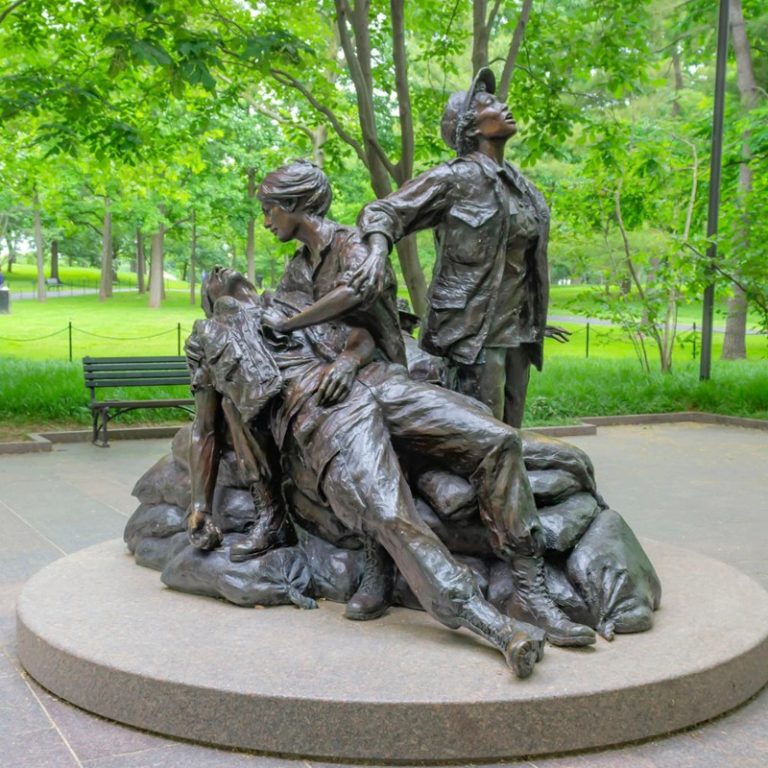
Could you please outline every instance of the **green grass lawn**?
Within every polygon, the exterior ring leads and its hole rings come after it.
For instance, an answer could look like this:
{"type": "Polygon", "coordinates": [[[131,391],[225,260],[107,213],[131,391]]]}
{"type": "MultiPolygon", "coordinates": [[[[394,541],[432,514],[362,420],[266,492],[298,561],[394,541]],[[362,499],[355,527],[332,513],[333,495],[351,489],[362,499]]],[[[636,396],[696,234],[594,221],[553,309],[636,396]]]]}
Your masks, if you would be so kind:
{"type": "MultiPolygon", "coordinates": [[[[555,316],[567,316],[572,315],[586,318],[599,316],[598,304],[590,298],[590,294],[600,294],[604,289],[599,286],[575,285],[566,286],[552,285],[550,289],[550,297],[549,314],[555,316]]],[[[693,301],[681,302],[678,309],[678,323],[689,325],[695,323],[700,329],[702,320],[702,301],[698,299],[693,301]]],[[[727,313],[727,304],[724,298],[716,300],[714,326],[724,326],[727,313]]],[[[760,315],[752,311],[749,316],[749,325],[757,330],[760,326],[760,315]]],[[[639,302],[631,302],[631,306],[640,314],[641,310],[639,302]]]]}
{"type": "Polygon", "coordinates": [[[203,317],[201,308],[190,305],[188,296],[183,293],[170,293],[159,309],[148,309],[148,296],[135,293],[119,293],[101,303],[96,295],[54,298],[41,303],[34,300],[16,300],[12,302],[12,312],[8,315],[0,315],[0,356],[31,360],[52,360],[65,361],[69,359],[69,323],[72,322],[72,356],[75,361],[85,356],[111,356],[172,355],[178,352],[178,327],[180,323],[182,345],[195,320],[203,317]]]}
{"type": "MultiPolygon", "coordinates": [[[[95,295],[51,299],[42,303],[32,300],[14,301],[10,315],[0,315],[0,420],[7,429],[32,429],[53,425],[88,425],[90,418],[80,362],[82,356],[116,356],[176,354],[180,326],[182,344],[195,320],[203,316],[199,307],[191,306],[186,293],[170,293],[160,309],[149,310],[146,296],[123,292],[102,303],[95,295]],[[73,363],[69,363],[68,323],[72,323],[73,363]]],[[[749,360],[737,363],[718,361],[723,336],[715,333],[713,381],[698,382],[698,360],[693,359],[692,333],[679,334],[672,375],[643,374],[631,344],[620,329],[591,324],[589,358],[586,358],[586,326],[569,324],[573,334],[568,345],[547,341],[544,374],[532,373],[526,424],[563,423],[590,415],[695,409],[768,419],[768,342],[764,336],[748,336],[749,360]]],[[[183,418],[178,412],[146,410],[124,415],[118,423],[156,422],[183,418]]],[[[117,398],[185,397],[184,387],[165,390],[129,390],[108,393],[117,398]]],[[[657,365],[653,349],[649,345],[652,365],[657,365]]]]}
{"type": "MultiPolygon", "coordinates": [[[[532,373],[525,418],[525,426],[572,423],[585,416],[696,410],[756,418],[768,419],[768,362],[714,362],[711,381],[699,382],[697,362],[681,363],[673,375],[644,374],[632,359],[596,359],[584,360],[562,357],[548,360],[542,373],[532,373]]],[[[67,426],[90,425],[89,396],[84,384],[80,363],[0,359],[0,420],[6,433],[67,426]]],[[[185,419],[181,412],[165,410],[141,410],[122,415],[115,424],[154,423],[185,419]]],[[[110,396],[131,398],[186,397],[185,387],[170,387],[163,390],[134,388],[110,391],[110,396]]]]}
{"type": "MultiPolygon", "coordinates": [[[[117,294],[101,303],[96,295],[53,298],[41,303],[34,300],[14,300],[10,315],[0,315],[0,356],[33,360],[69,360],[69,323],[72,322],[72,359],[77,360],[84,356],[177,354],[180,324],[182,344],[194,322],[203,315],[200,307],[190,305],[188,295],[182,292],[170,292],[160,308],[148,309],[148,296],[130,292],[117,294]]],[[[589,358],[636,358],[631,342],[620,328],[589,324],[589,358]]],[[[547,343],[547,358],[585,358],[587,353],[587,337],[586,324],[565,323],[565,327],[573,332],[569,344],[547,343]]],[[[750,335],[747,340],[749,358],[757,360],[768,357],[768,339],[761,335],[750,335]]],[[[693,358],[693,333],[681,332],[677,337],[676,361],[685,361],[693,358]]],[[[717,359],[722,348],[722,334],[714,333],[713,354],[717,359]]],[[[654,346],[649,342],[648,351],[652,365],[656,364],[654,346]]],[[[696,338],[697,355],[700,349],[700,333],[696,338]]]]}
{"type": "MultiPolygon", "coordinates": [[[[97,268],[83,267],[71,267],[60,264],[59,271],[59,279],[68,286],[99,288],[100,272],[97,268]]],[[[12,273],[4,272],[6,283],[11,291],[24,291],[36,289],[37,271],[35,264],[17,263],[13,265],[12,273]]],[[[115,288],[137,287],[137,277],[135,273],[122,270],[116,274],[118,279],[114,284],[115,288]]],[[[188,283],[170,278],[166,278],[166,288],[177,290],[188,288],[188,283]]],[[[45,278],[50,277],[50,264],[45,267],[45,278]]]]}
{"type": "Polygon", "coordinates": [[[659,373],[644,374],[636,363],[628,359],[600,359],[580,360],[563,357],[549,357],[542,373],[532,373],[526,406],[525,425],[566,424],[585,416],[672,412],[693,410],[754,418],[768,419],[768,361],[713,361],[711,378],[707,381],[699,381],[699,361],[682,361],[677,364],[674,373],[667,375],[659,373]]]}

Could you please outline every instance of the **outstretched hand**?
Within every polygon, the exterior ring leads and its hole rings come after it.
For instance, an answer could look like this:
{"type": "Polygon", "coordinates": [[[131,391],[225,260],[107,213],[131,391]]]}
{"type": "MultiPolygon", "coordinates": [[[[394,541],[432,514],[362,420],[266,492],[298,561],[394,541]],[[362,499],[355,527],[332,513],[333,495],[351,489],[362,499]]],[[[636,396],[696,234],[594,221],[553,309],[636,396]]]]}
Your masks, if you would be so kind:
{"type": "Polygon", "coordinates": [[[358,362],[348,355],[341,354],[333,363],[328,365],[322,375],[318,391],[318,401],[320,405],[326,406],[333,405],[342,401],[350,394],[358,369],[358,362]]]}
{"type": "Polygon", "coordinates": [[[546,326],[544,330],[544,337],[553,339],[559,343],[565,343],[570,341],[571,331],[557,326],[546,326]]]}

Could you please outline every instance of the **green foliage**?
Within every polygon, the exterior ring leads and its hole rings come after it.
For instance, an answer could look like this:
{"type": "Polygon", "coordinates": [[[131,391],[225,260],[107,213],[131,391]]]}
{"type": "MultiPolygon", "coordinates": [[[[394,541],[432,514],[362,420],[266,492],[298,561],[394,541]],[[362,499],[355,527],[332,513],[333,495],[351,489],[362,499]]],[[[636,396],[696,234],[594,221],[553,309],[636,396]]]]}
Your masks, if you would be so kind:
{"type": "Polygon", "coordinates": [[[566,358],[556,358],[549,361],[543,374],[532,376],[526,408],[525,425],[562,424],[587,416],[686,411],[702,411],[764,419],[768,418],[768,367],[765,362],[714,363],[712,380],[700,382],[698,362],[678,363],[676,372],[670,376],[659,373],[645,374],[629,359],[578,360],[566,358]]]}
{"type": "MultiPolygon", "coordinates": [[[[230,0],[97,0],[88,3],[24,1],[0,21],[0,262],[32,248],[32,200],[40,200],[46,259],[54,240],[67,267],[100,265],[105,207],[112,212],[111,249],[120,271],[134,270],[138,232],[148,241],[161,224],[165,227],[165,269],[182,277],[189,276],[193,211],[197,229],[197,273],[221,262],[245,269],[246,229],[255,218],[255,273],[274,286],[289,251],[260,227],[258,203],[246,193],[249,169],[257,178],[295,155],[323,159],[336,191],[332,216],[350,224],[373,192],[360,111],[349,63],[339,48],[337,7],[365,10],[371,51],[369,73],[376,135],[390,180],[409,166],[396,88],[390,2],[295,0],[247,3],[230,0]]],[[[641,342],[660,327],[671,328],[674,315],[711,277],[704,254],[716,8],[706,0],[565,0],[534,4],[510,84],[509,101],[522,129],[507,151],[544,190],[554,210],[550,254],[552,277],[613,286],[632,281],[629,260],[638,276],[631,294],[611,289],[589,300],[603,315],[636,331],[641,361],[650,355],[641,342]],[[617,192],[629,250],[628,258],[616,209],[617,192]],[[697,190],[692,195],[693,165],[698,164],[697,190]],[[675,84],[675,56],[682,80],[675,84]]],[[[766,308],[768,192],[764,170],[768,141],[768,112],[763,104],[749,112],[740,105],[733,62],[729,66],[719,283],[745,285],[754,307],[766,308]],[[738,176],[746,135],[754,181],[750,193],[738,193],[738,176]]],[[[469,83],[473,2],[406,3],[405,40],[414,131],[413,172],[417,172],[449,157],[437,127],[447,95],[469,83]]],[[[768,12],[758,0],[742,0],[759,88],[768,88],[768,55],[760,43],[768,29],[768,12]]],[[[490,31],[489,58],[498,75],[519,19],[521,2],[501,4],[490,31]]],[[[435,255],[430,234],[419,237],[420,266],[428,275],[435,255]]],[[[662,367],[669,366],[674,345],[662,340],[662,367]]]]}

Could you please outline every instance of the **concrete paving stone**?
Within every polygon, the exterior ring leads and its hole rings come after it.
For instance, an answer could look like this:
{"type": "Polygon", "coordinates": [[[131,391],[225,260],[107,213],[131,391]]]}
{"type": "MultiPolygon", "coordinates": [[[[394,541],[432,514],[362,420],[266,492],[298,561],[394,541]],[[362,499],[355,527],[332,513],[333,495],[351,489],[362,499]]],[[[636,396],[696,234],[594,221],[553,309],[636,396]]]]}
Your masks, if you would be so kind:
{"type": "Polygon", "coordinates": [[[26,522],[0,501],[0,552],[0,587],[23,582],[42,568],[60,557],[64,553],[48,541],[26,522]]]}
{"type": "Polygon", "coordinates": [[[30,684],[50,717],[67,740],[79,759],[83,761],[148,750],[167,746],[175,742],[160,736],[124,726],[88,713],[61,700],[30,680],[30,684]]]}
{"type": "Polygon", "coordinates": [[[15,647],[16,639],[16,622],[14,614],[10,612],[6,614],[0,614],[0,647],[6,649],[15,647]]]}
{"type": "MultiPolygon", "coordinates": [[[[11,677],[18,676],[19,672],[12,660],[10,655],[12,651],[10,647],[7,649],[0,644],[0,678],[11,677]]],[[[0,704],[0,709],[2,708],[2,704],[0,704]]]]}
{"type": "MultiPolygon", "coordinates": [[[[534,758],[529,763],[530,768],[655,768],[654,763],[643,757],[639,756],[628,750],[610,750],[605,752],[559,756],[548,758],[534,758]]],[[[489,765],[484,768],[491,768],[489,765]]]]}
{"type": "Polygon", "coordinates": [[[23,589],[24,581],[5,583],[0,582],[0,616],[5,615],[14,615],[16,599],[23,589]]]}
{"type": "MultiPolygon", "coordinates": [[[[768,441],[764,432],[707,425],[675,424],[638,427],[601,427],[596,437],[567,438],[587,451],[595,463],[600,490],[640,535],[696,550],[728,561],[768,587],[768,577],[763,549],[768,538],[768,478],[764,470],[768,459],[768,441]]],[[[768,695],[765,690],[745,706],[696,730],[642,744],[596,753],[536,759],[531,762],[505,763],[510,766],[552,768],[606,768],[615,764],[627,768],[747,767],[768,765],[767,745],[768,695]]],[[[169,439],[141,441],[115,441],[110,449],[99,449],[87,443],[57,446],[52,453],[29,456],[0,456],[0,470],[5,478],[16,477],[30,489],[39,486],[41,478],[59,477],[81,492],[88,503],[95,501],[128,515],[136,505],[129,493],[136,479],[170,448],[169,439]],[[99,478],[95,487],[88,486],[95,476],[99,478]]],[[[222,754],[253,768],[278,764],[291,768],[308,768],[305,762],[246,756],[159,739],[169,747],[128,755],[93,758],[102,766],[147,767],[223,765],[222,754]],[[161,756],[174,762],[142,762],[136,755],[161,756]]],[[[3,550],[9,526],[0,516],[0,643],[12,657],[15,629],[13,606],[21,582],[57,556],[37,552],[38,540],[13,567],[3,567],[17,553],[3,550]]],[[[10,739],[0,737],[0,765],[15,768],[53,768],[76,765],[53,729],[10,739]],[[58,745],[58,751],[45,752],[49,741],[58,745]]],[[[94,717],[108,731],[129,730],[94,717]]],[[[35,506],[35,498],[27,495],[22,515],[35,506]]],[[[311,767],[332,765],[311,761],[311,767]]]]}
{"type": "Polygon", "coordinates": [[[50,479],[35,490],[35,505],[29,505],[30,489],[17,482],[11,482],[0,492],[3,503],[17,514],[22,516],[35,531],[68,553],[76,551],[109,538],[121,536],[126,522],[125,515],[99,501],[88,498],[83,492],[65,483],[50,479]]]}
{"type": "Polygon", "coordinates": [[[49,724],[47,728],[21,734],[13,734],[6,736],[0,736],[0,765],[9,768],[81,768],[81,764],[74,757],[54,727],[49,724]]]}
{"type": "Polygon", "coordinates": [[[27,733],[51,727],[52,723],[18,672],[16,674],[0,677],[0,739],[19,734],[27,733]]]}
{"type": "Polygon", "coordinates": [[[119,755],[93,760],[83,761],[83,768],[308,768],[307,761],[290,761],[274,757],[222,750],[181,743],[176,743],[169,746],[126,755],[119,755]]]}

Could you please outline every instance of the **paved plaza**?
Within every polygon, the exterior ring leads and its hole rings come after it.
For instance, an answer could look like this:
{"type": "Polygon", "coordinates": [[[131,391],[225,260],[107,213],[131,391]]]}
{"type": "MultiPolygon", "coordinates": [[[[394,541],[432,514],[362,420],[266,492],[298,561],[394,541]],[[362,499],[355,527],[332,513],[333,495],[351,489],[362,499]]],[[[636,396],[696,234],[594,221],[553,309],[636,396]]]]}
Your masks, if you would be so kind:
{"type": "MultiPolygon", "coordinates": [[[[0,456],[0,718],[0,766],[11,768],[165,768],[306,767],[323,765],[317,761],[298,761],[236,753],[171,740],[118,725],[77,709],[50,695],[20,670],[15,652],[14,603],[26,580],[45,565],[85,547],[121,536],[125,523],[137,504],[130,494],[134,481],[169,449],[169,440],[117,441],[107,450],[85,444],[57,445],[52,453],[0,456]]],[[[768,590],[768,431],[699,424],[601,427],[597,435],[571,439],[589,453],[596,466],[599,487],[606,500],[624,515],[637,534],[692,549],[741,569],[768,590]]],[[[646,742],[598,752],[517,761],[509,765],[548,768],[707,768],[768,766],[768,688],[735,711],[695,729],[646,742]]]]}

